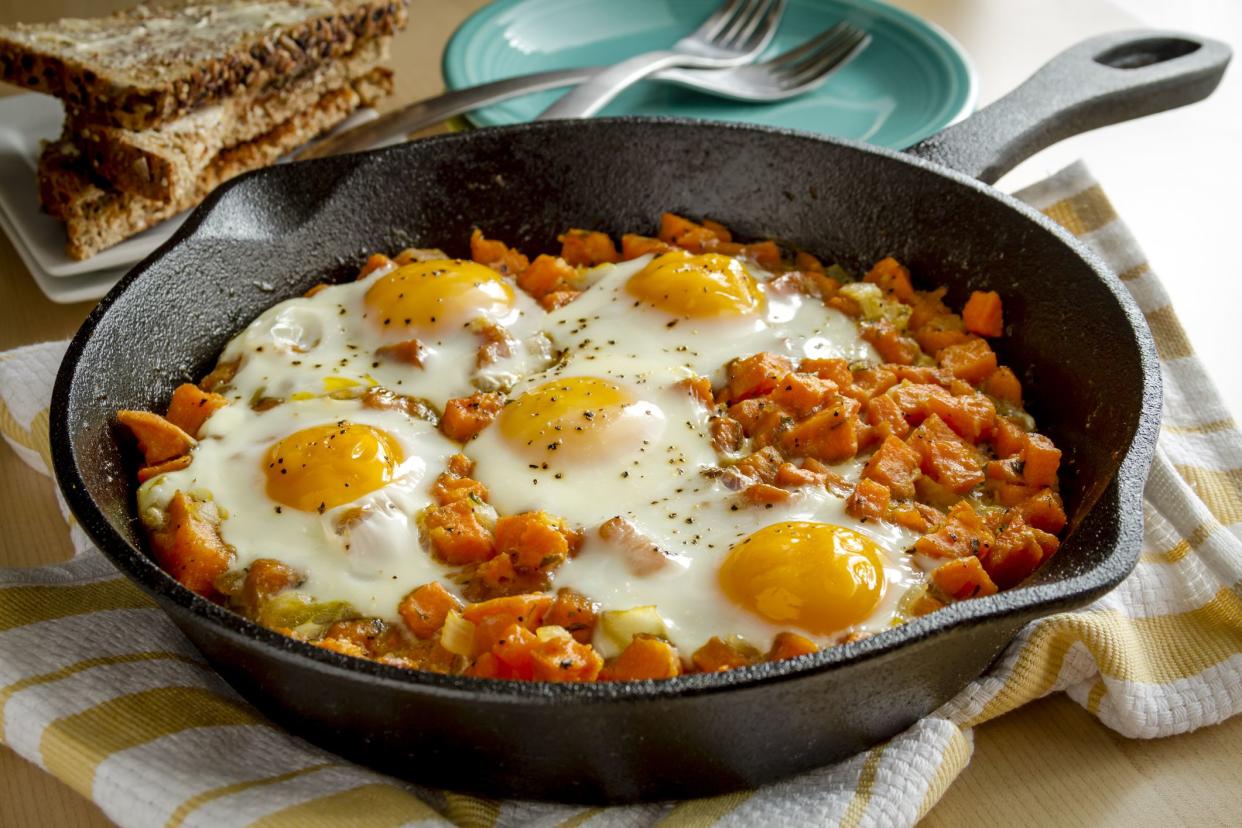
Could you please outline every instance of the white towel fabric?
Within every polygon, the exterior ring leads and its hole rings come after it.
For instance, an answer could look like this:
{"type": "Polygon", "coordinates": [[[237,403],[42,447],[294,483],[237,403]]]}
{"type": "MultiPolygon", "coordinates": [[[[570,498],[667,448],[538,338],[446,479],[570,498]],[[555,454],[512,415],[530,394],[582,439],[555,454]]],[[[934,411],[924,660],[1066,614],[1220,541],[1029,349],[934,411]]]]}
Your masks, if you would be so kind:
{"type": "MultiPolygon", "coordinates": [[[[1065,692],[1113,730],[1137,738],[1168,736],[1222,721],[1242,709],[1242,438],[1195,357],[1155,274],[1085,168],[1076,165],[1018,194],[1083,238],[1116,270],[1137,300],[1155,334],[1165,379],[1165,417],[1155,464],[1146,491],[1145,552],[1135,572],[1120,587],[1082,611],[1051,616],[1026,627],[995,666],[948,704],[894,739],[846,761],[755,791],[708,799],[603,809],[486,799],[424,789],[350,764],[268,724],[218,677],[159,610],[121,576],[69,520],[77,556],[66,564],[30,570],[0,570],[0,740],[95,801],[122,826],[347,825],[454,824],[476,826],[637,826],[657,823],[911,825],[928,811],[971,758],[973,726],[1051,692],[1065,692]]],[[[47,474],[47,404],[64,343],[49,343],[0,354],[0,431],[32,469],[47,474]]]]}

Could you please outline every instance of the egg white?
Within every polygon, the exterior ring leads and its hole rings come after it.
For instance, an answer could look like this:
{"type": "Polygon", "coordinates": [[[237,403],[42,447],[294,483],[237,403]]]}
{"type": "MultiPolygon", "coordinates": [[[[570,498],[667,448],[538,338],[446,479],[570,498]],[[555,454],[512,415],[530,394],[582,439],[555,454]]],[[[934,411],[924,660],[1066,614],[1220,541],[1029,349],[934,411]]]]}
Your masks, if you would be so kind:
{"type": "Polygon", "coordinates": [[[434,561],[420,545],[417,514],[432,502],[429,488],[457,447],[430,424],[395,411],[366,408],[360,401],[322,398],[282,404],[259,413],[242,404],[225,406],[206,421],[189,467],[148,480],[138,491],[139,514],[148,526],[160,527],[167,504],[177,491],[212,500],[221,512],[220,536],[236,552],[235,568],[245,568],[258,558],[276,558],[308,576],[300,590],[319,601],[347,601],[363,614],[396,619],[398,602],[414,587],[436,579],[453,588],[446,576],[450,569],[434,561]],[[266,494],[265,458],[271,445],[301,429],[344,421],[377,427],[396,439],[405,457],[390,483],[377,490],[320,514],[279,505],[266,494]],[[353,507],[366,507],[368,515],[341,532],[338,520],[353,507]]]}
{"type": "Polygon", "coordinates": [[[364,301],[368,290],[394,268],[382,268],[357,281],[325,288],[312,296],[289,299],[266,310],[229,343],[220,357],[220,362],[240,361],[227,393],[232,400],[250,404],[264,397],[285,400],[306,395],[316,396],[351,387],[383,386],[401,394],[422,398],[440,409],[448,399],[511,385],[519,377],[550,362],[549,344],[539,333],[545,313],[529,295],[514,287],[514,304],[506,313],[478,318],[507,330],[519,345],[510,357],[485,367],[476,365],[481,338],[469,324],[432,334],[402,333],[382,327],[364,301]],[[377,355],[381,346],[416,337],[424,347],[421,368],[377,355]]]}
{"type": "MultiPolygon", "coordinates": [[[[843,358],[851,362],[878,363],[879,359],[873,348],[859,337],[855,320],[817,299],[791,291],[765,290],[765,308],[760,316],[728,316],[696,319],[673,315],[640,302],[625,291],[626,282],[655,258],[648,254],[629,261],[598,266],[588,276],[594,282],[573,302],[549,314],[542,326],[560,349],[576,355],[599,353],[686,367],[718,384],[725,380],[724,366],[732,359],[764,351],[779,353],[794,358],[843,358]]],[[[763,287],[772,279],[772,275],[747,262],[747,269],[763,287]]]]}

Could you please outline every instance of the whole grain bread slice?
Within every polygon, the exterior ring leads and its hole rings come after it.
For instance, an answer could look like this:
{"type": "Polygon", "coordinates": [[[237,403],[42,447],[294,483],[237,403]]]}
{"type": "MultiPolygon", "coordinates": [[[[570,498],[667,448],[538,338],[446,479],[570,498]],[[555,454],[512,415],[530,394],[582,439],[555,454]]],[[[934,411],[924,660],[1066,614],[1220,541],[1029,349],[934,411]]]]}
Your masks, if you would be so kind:
{"type": "Polygon", "coordinates": [[[75,137],[75,143],[94,173],[118,190],[162,202],[178,200],[195,189],[202,172],[223,149],[245,143],[265,134],[316,103],[323,94],[365,76],[388,56],[391,37],[369,39],[341,59],[322,64],[273,90],[269,89],[255,95],[235,96],[209,107],[205,107],[157,129],[138,131],[84,122],[82,114],[70,111],[65,131],[75,137]]]}
{"type": "Polygon", "coordinates": [[[69,18],[46,24],[22,24],[0,27],[0,80],[60,97],[83,118],[132,130],[151,129],[238,94],[251,93],[353,51],[359,42],[393,34],[406,24],[408,0],[158,0],[104,17],[89,19],[69,18]]]}
{"type": "Polygon", "coordinates": [[[65,224],[67,235],[66,251],[71,258],[82,260],[202,201],[216,186],[242,173],[271,164],[288,152],[339,123],[361,105],[370,105],[392,91],[392,72],[385,68],[376,68],[366,75],[340,88],[323,93],[314,104],[257,138],[221,151],[203,170],[192,189],[171,201],[158,201],[116,190],[92,175],[70,134],[46,146],[38,162],[39,195],[46,210],[65,224]]]}

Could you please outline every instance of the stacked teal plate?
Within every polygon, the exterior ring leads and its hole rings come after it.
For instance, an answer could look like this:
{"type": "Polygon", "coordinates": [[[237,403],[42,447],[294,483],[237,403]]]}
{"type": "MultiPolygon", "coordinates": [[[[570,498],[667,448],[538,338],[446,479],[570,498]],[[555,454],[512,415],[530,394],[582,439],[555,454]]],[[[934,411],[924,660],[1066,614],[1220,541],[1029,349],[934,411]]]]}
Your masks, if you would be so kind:
{"type": "MultiPolygon", "coordinates": [[[[968,114],[974,106],[977,82],[967,55],[947,34],[917,16],[875,0],[789,0],[784,19],[764,58],[789,50],[843,19],[872,34],[872,44],[816,90],[798,98],[770,104],[738,103],[656,82],[643,82],[624,92],[601,115],[670,115],[715,120],[738,121],[813,131],[894,148],[905,148],[968,114]]],[[[720,4],[718,0],[497,0],[468,19],[451,38],[442,63],[447,86],[454,90],[517,75],[547,70],[614,63],[641,52],[668,47],[692,30],[720,4]]],[[[470,113],[468,120],[479,127],[531,121],[561,93],[555,91],[529,95],[470,113]]]]}

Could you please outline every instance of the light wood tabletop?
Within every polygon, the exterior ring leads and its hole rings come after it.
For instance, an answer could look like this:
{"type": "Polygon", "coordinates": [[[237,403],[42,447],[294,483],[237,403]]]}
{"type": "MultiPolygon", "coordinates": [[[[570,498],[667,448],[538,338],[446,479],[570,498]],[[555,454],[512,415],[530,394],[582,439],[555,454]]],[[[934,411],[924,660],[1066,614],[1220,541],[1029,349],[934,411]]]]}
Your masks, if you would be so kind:
{"type": "MultiPolygon", "coordinates": [[[[973,761],[925,820],[925,825],[964,826],[1009,825],[1202,826],[1236,824],[1242,820],[1236,758],[1242,751],[1242,718],[1186,735],[1155,741],[1130,741],[1109,730],[1063,695],[1037,702],[975,729],[973,761]]],[[[1237,210],[1223,209],[1242,183],[1240,163],[1197,156],[1185,143],[1139,175],[1152,132],[1169,140],[1211,121],[1216,132],[1198,137],[1202,152],[1212,152],[1215,139],[1236,149],[1242,133],[1242,95],[1236,82],[1227,81],[1227,99],[1184,112],[1151,118],[1146,138],[1135,127],[1116,127],[1126,148],[1115,152],[1103,139],[1086,136],[1037,156],[1001,182],[1011,187],[1027,183],[1080,156],[1087,160],[1143,243],[1169,288],[1199,352],[1235,411],[1242,409],[1242,375],[1231,367],[1236,346],[1213,335],[1242,302],[1242,274],[1237,263],[1209,278],[1199,266],[1216,253],[1208,242],[1221,238],[1237,210]],[[1182,198],[1173,222],[1177,232],[1165,232],[1143,195],[1155,191],[1167,200],[1182,198]]],[[[1136,17],[1155,21],[1171,11],[1150,0],[962,0],[906,0],[896,3],[932,19],[960,40],[979,65],[982,103],[996,97],[1065,45],[1101,30],[1136,27],[1136,17]]],[[[71,552],[50,480],[29,470],[8,447],[0,447],[0,566],[30,566],[62,559],[71,552]]],[[[93,804],[0,746],[0,826],[84,826],[109,824],[93,804]]],[[[71,335],[91,307],[87,304],[62,306],[46,301],[30,278],[8,239],[0,235],[0,349],[71,335]]],[[[482,0],[413,0],[409,27],[393,49],[398,89],[391,103],[405,102],[440,91],[439,56],[449,34],[482,0]]],[[[47,20],[67,15],[98,14],[129,3],[115,0],[0,0],[0,23],[47,20]]],[[[1187,27],[1229,39],[1222,29],[1242,35],[1240,5],[1228,0],[1189,0],[1176,6],[1187,27]]]]}

